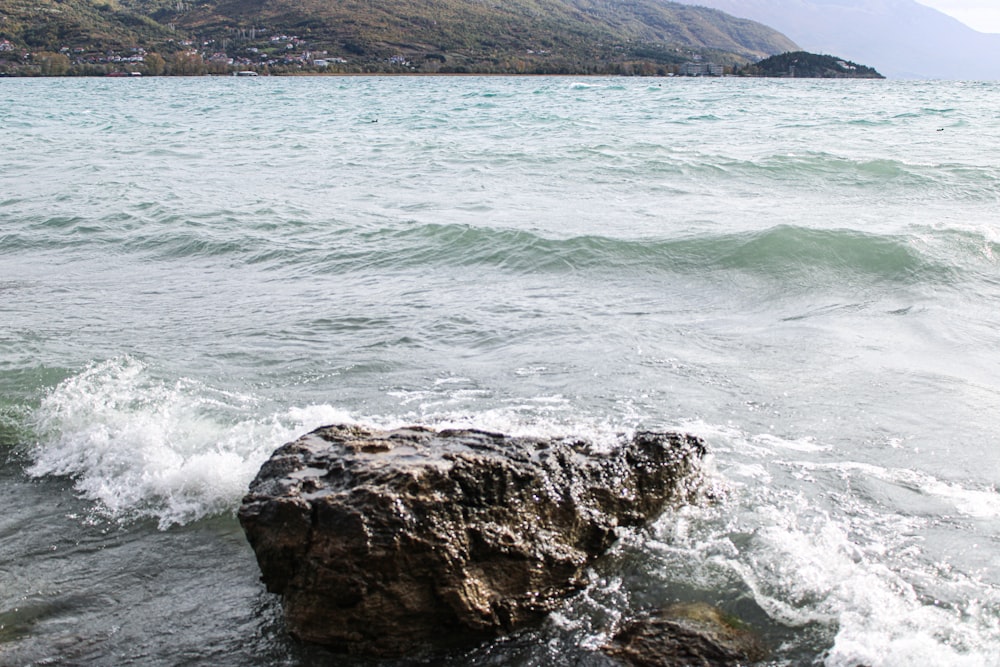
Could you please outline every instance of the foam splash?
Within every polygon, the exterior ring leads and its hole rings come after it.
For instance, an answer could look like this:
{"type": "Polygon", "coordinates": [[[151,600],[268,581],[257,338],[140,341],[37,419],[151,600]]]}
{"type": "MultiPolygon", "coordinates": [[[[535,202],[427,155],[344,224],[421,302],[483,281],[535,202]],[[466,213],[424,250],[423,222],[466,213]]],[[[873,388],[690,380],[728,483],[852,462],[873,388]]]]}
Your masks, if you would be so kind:
{"type": "Polygon", "coordinates": [[[48,475],[72,477],[77,492],[95,503],[98,514],[117,520],[156,519],[161,530],[234,509],[262,463],[276,447],[310,429],[334,421],[352,421],[349,415],[329,407],[298,408],[264,417],[255,417],[256,400],[251,396],[217,390],[190,379],[169,382],[156,378],[145,363],[127,356],[96,364],[61,383],[42,400],[34,418],[37,440],[28,474],[38,477],[48,475]]]}
{"type": "Polygon", "coordinates": [[[821,663],[831,667],[969,666],[995,664],[1000,641],[994,617],[998,597],[981,584],[955,576],[937,582],[961,597],[976,591],[994,600],[977,608],[929,600],[911,579],[913,564],[903,567],[891,563],[877,546],[858,544],[849,526],[831,517],[814,516],[803,519],[787,507],[778,520],[750,531],[735,529],[729,535],[708,530],[699,522],[706,517],[692,516],[673,522],[663,543],[653,546],[669,553],[666,560],[697,560],[700,571],[690,578],[708,587],[718,586],[720,577],[740,580],[763,611],[774,621],[789,628],[826,627],[830,643],[821,663]]]}
{"type": "Polygon", "coordinates": [[[789,484],[788,475],[797,480],[799,469],[811,473],[828,469],[831,478],[859,480],[858,476],[900,484],[949,502],[972,518],[995,517],[995,491],[966,488],[939,480],[927,473],[855,463],[782,462],[775,455],[791,450],[824,456],[828,449],[812,441],[786,440],[772,435],[752,436],[731,428],[704,425],[701,434],[738,459],[721,474],[711,468],[703,471],[706,476],[719,475],[727,491],[712,504],[686,507],[662,517],[654,529],[658,537],[646,546],[663,561],[663,576],[669,579],[681,571],[684,581],[709,590],[742,588],[776,625],[795,629],[803,644],[796,650],[795,639],[778,649],[778,653],[823,650],[817,662],[831,667],[969,666],[1000,665],[1000,586],[978,575],[975,566],[945,554],[931,555],[923,533],[942,530],[933,518],[907,512],[882,503],[873,503],[828,485],[826,493],[816,494],[810,474],[806,485],[789,484]],[[812,642],[819,627],[821,650],[812,642]]]}
{"type": "Polygon", "coordinates": [[[320,426],[332,423],[359,423],[378,428],[395,428],[418,423],[440,428],[474,428],[517,435],[586,437],[600,450],[635,430],[626,424],[595,420],[584,423],[575,416],[568,400],[560,396],[545,396],[487,409],[475,405],[483,392],[461,378],[438,381],[430,391],[393,393],[401,407],[417,410],[394,415],[367,415],[362,420],[329,405],[295,407],[275,412],[262,407],[256,396],[220,390],[191,379],[163,380],[141,360],[124,356],[93,365],[59,384],[42,400],[32,419],[37,441],[31,452],[33,463],[26,472],[33,476],[64,476],[73,479],[76,492],[93,503],[97,516],[124,522],[140,519],[155,519],[162,530],[235,510],[261,465],[278,446],[320,426]]]}
{"type": "Polygon", "coordinates": [[[580,416],[570,399],[560,395],[539,396],[528,399],[516,399],[501,401],[502,405],[489,407],[476,405],[469,397],[476,398],[481,390],[464,390],[458,389],[443,394],[439,392],[412,392],[395,394],[403,407],[415,401],[420,401],[415,410],[400,416],[391,417],[387,416],[366,418],[367,422],[386,428],[396,428],[416,423],[423,424],[438,429],[475,429],[506,434],[513,437],[580,438],[588,441],[595,452],[607,451],[635,433],[639,420],[633,416],[627,415],[619,419],[580,416]]]}
{"type": "MultiPolygon", "coordinates": [[[[755,537],[757,554],[752,567],[740,567],[745,580],[769,614],[791,625],[815,621],[836,628],[834,640],[824,662],[830,667],[926,665],[981,665],[996,645],[997,637],[985,636],[952,605],[928,600],[911,578],[910,568],[919,566],[914,558],[901,557],[910,564],[901,568],[883,553],[899,547],[882,544],[859,544],[850,525],[828,516],[810,525],[794,521],[761,529],[755,537]],[[772,578],[772,574],[779,574],[777,583],[772,578]]],[[[945,584],[952,589],[962,585],[958,580],[945,584]]]]}

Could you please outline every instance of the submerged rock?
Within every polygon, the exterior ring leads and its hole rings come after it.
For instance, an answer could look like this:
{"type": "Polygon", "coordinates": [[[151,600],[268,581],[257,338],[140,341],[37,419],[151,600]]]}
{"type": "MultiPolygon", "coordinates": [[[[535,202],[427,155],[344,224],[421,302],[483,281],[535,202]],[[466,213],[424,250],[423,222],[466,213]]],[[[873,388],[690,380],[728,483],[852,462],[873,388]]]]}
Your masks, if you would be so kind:
{"type": "Polygon", "coordinates": [[[767,653],[758,637],[736,619],[726,615],[716,608],[702,603],[680,603],[667,608],[657,613],[631,622],[613,638],[612,642],[602,649],[606,654],[631,667],[736,667],[764,659],[767,653]]]}
{"type": "Polygon", "coordinates": [[[256,554],[267,590],[282,595],[287,627],[297,637],[348,652],[387,656],[467,644],[538,621],[584,584],[583,569],[611,545],[621,527],[642,526],[656,517],[668,503],[691,495],[685,478],[705,449],[698,438],[670,433],[643,432],[601,452],[582,441],[513,437],[473,430],[434,431],[420,426],[384,431],[344,425],[323,427],[279,448],[261,468],[240,508],[239,519],[256,554]]]}

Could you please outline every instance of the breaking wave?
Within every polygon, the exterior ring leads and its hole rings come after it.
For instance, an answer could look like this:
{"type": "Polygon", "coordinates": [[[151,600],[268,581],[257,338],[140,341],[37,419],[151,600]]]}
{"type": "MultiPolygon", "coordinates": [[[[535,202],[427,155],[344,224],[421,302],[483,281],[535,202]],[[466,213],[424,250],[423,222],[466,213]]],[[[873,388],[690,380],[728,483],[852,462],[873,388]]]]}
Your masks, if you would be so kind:
{"type": "Polygon", "coordinates": [[[51,475],[71,477],[77,493],[94,502],[97,514],[121,521],[152,518],[163,528],[234,510],[260,465],[278,445],[324,423],[348,417],[330,408],[312,407],[257,417],[254,397],[215,389],[193,380],[166,381],[157,377],[144,362],[125,356],[96,364],[59,384],[41,402],[33,418],[36,437],[29,474],[36,477],[51,475]]]}

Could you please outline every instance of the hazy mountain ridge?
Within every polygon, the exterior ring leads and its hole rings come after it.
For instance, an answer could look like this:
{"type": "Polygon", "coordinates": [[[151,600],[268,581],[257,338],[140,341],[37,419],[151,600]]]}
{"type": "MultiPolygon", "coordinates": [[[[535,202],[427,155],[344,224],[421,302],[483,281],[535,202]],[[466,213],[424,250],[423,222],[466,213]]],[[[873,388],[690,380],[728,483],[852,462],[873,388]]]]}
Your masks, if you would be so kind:
{"type": "Polygon", "coordinates": [[[834,54],[871,65],[891,78],[1000,79],[1000,35],[982,33],[939,11],[912,0],[677,0],[687,4],[711,7],[772,26],[788,36],[808,51],[834,54]]]}
{"type": "Polygon", "coordinates": [[[122,49],[140,47],[169,54],[194,47],[248,58],[269,48],[268,37],[275,35],[295,36],[292,46],[373,71],[403,67],[420,70],[443,65],[470,71],[532,71],[536,69],[581,73],[613,70],[614,65],[642,65],[645,69],[682,62],[696,55],[724,64],[736,64],[795,49],[798,45],[771,28],[712,9],[656,0],[483,0],[396,0],[375,4],[367,0],[129,0],[0,0],[0,38],[14,47],[41,51],[122,49]]]}

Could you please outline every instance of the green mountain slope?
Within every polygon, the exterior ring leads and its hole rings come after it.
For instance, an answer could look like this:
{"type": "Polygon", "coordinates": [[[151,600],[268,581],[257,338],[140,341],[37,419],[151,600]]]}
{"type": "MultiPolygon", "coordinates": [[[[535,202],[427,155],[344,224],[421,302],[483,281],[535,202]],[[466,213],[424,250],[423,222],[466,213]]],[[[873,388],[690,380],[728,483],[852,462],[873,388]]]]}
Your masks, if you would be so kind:
{"type": "Polygon", "coordinates": [[[144,43],[148,44],[171,39],[171,31],[141,11],[134,11],[112,0],[99,2],[88,0],[0,0],[0,40],[7,40],[17,47],[42,50],[57,50],[63,46],[74,47],[85,45],[92,48],[122,49],[144,43]]]}
{"type": "Polygon", "coordinates": [[[90,52],[139,48],[166,54],[194,49],[199,57],[233,57],[237,66],[291,66],[323,58],[351,71],[542,71],[576,73],[626,71],[663,72],[663,67],[697,57],[729,66],[798,48],[789,39],[764,25],[709,9],[656,0],[319,0],[19,0],[0,0],[0,38],[19,48],[38,51],[90,52]],[[287,58],[292,53],[299,54],[298,60],[287,58]]]}

